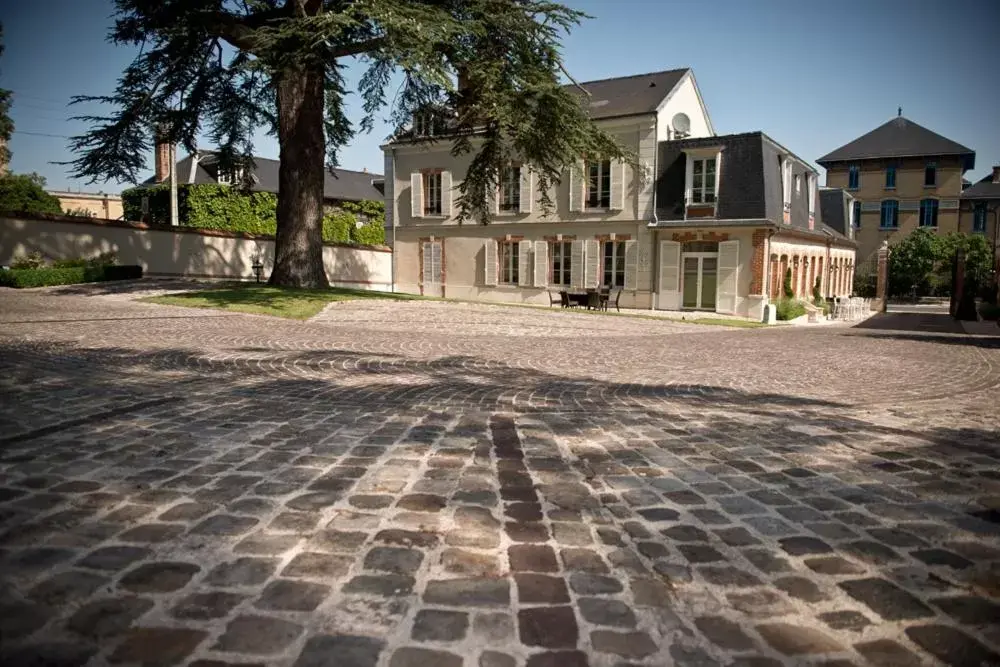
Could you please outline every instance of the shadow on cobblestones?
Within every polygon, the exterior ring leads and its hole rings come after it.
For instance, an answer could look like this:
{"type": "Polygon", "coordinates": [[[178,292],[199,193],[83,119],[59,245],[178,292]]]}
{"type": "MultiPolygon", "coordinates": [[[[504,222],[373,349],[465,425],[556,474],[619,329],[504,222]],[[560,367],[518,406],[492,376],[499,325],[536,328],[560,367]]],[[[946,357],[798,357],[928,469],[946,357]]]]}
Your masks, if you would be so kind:
{"type": "MultiPolygon", "coordinates": [[[[736,370],[729,385],[618,381],[600,364],[549,370],[473,354],[367,352],[329,347],[320,337],[296,344],[268,331],[270,320],[245,320],[246,334],[207,341],[204,350],[133,324],[134,347],[4,338],[0,354],[0,556],[0,631],[6,642],[0,661],[102,662],[204,664],[252,661],[285,667],[343,658],[343,665],[545,666],[680,665],[917,664],[935,658],[949,665],[991,664],[1000,643],[1000,529],[993,504],[1000,492],[996,415],[981,404],[996,396],[992,377],[983,377],[983,393],[881,408],[782,392],[741,389],[736,370]]],[[[768,382],[780,388],[783,376],[810,370],[776,367],[768,382]]]]}

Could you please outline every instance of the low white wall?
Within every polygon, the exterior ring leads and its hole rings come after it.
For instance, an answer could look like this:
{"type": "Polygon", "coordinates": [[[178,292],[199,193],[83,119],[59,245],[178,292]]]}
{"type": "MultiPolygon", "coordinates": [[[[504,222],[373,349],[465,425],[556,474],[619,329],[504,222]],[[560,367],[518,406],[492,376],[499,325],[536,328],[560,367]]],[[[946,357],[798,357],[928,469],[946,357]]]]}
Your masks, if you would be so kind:
{"type": "MultiPolygon", "coordinates": [[[[250,238],[202,230],[177,230],[149,227],[141,224],[82,219],[46,218],[0,216],[0,265],[8,265],[17,257],[37,252],[50,259],[65,259],[94,256],[106,252],[115,252],[120,264],[142,266],[146,275],[250,280],[254,278],[252,267],[254,256],[259,254],[263,260],[265,277],[273,266],[274,244],[270,238],[250,238]]],[[[391,252],[387,249],[360,248],[337,245],[324,245],[324,262],[331,285],[386,291],[391,290],[391,252]]]]}

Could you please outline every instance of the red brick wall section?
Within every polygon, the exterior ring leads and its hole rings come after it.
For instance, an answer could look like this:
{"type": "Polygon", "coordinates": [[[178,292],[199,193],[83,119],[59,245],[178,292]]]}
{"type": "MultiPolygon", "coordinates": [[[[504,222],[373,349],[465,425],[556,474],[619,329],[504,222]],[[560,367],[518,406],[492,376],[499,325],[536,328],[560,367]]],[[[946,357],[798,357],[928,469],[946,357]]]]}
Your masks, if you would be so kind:
{"type": "Polygon", "coordinates": [[[751,275],[750,292],[751,295],[764,295],[766,251],[767,230],[763,229],[756,229],[752,236],[751,275]]]}

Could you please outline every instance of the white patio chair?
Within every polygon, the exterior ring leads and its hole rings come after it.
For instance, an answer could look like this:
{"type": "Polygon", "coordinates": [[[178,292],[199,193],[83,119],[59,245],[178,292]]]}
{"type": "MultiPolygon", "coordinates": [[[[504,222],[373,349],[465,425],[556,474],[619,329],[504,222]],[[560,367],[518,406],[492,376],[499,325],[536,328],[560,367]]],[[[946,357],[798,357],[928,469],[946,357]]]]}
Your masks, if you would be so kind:
{"type": "Polygon", "coordinates": [[[848,308],[844,297],[840,296],[834,296],[834,307],[833,316],[835,320],[841,320],[846,319],[848,308]]]}

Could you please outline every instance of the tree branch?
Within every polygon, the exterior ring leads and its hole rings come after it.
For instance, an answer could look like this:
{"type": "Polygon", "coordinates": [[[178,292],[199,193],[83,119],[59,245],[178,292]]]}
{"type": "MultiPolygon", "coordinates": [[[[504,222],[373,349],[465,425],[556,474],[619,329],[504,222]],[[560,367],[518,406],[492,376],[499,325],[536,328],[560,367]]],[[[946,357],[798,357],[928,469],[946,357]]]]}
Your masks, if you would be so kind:
{"type": "Polygon", "coordinates": [[[378,37],[343,45],[333,49],[332,54],[333,58],[337,58],[366,53],[378,49],[386,43],[386,37],[378,37]]]}

